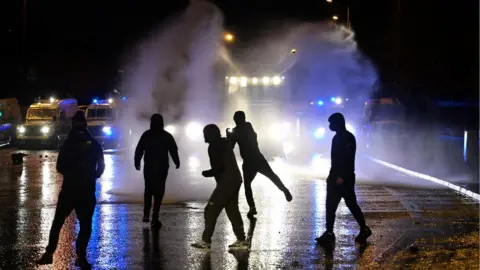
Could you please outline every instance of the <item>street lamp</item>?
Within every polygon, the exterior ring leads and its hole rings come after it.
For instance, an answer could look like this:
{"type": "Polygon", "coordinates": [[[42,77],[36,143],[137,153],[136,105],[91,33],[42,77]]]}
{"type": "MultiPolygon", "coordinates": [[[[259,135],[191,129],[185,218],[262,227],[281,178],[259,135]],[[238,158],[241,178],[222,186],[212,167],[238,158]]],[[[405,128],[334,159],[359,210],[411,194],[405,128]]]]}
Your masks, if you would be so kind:
{"type": "Polygon", "coordinates": [[[337,21],[338,20],[338,16],[333,16],[333,18],[332,16],[333,20],[337,21]]]}
{"type": "MultiPolygon", "coordinates": [[[[347,5],[347,22],[346,22],[348,30],[349,29],[351,29],[350,22],[350,7],[351,6],[347,5]]],[[[326,2],[330,4],[333,3],[333,0],[326,0],[326,2]]],[[[333,16],[333,18],[335,21],[339,19],[338,18],[337,16],[333,16]]]]}
{"type": "Polygon", "coordinates": [[[235,38],[233,34],[229,33],[225,33],[224,36],[224,40],[228,42],[233,42],[235,38]]]}

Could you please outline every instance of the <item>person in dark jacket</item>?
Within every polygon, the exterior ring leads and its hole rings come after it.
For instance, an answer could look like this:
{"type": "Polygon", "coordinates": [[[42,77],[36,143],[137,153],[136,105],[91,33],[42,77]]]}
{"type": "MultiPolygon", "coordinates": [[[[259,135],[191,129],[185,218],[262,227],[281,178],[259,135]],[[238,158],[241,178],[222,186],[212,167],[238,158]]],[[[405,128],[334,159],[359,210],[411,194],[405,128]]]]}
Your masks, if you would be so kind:
{"type": "Polygon", "coordinates": [[[37,262],[39,264],[51,264],[53,261],[53,254],[57,247],[60,232],[65,220],[74,209],[80,224],[80,229],[76,245],[76,252],[78,257],[75,264],[83,269],[91,269],[86,257],[86,252],[88,243],[91,235],[92,219],[96,203],[95,193],[96,187],[96,180],[103,174],[105,167],[103,152],[101,145],[93,139],[87,129],[87,124],[84,113],[79,110],[72,119],[73,125],[72,129],[69,134],[58,155],[56,168],[59,173],[63,175],[63,184],[58,199],[57,206],[50,233],[48,245],[44,254],[37,262]]]}
{"type": "Polygon", "coordinates": [[[246,198],[250,209],[247,215],[249,218],[253,218],[257,213],[251,185],[257,173],[261,173],[268,178],[285,194],[286,200],[290,202],[292,200],[292,196],[290,192],[281,181],[277,174],[273,171],[268,162],[260,151],[257,139],[257,135],[250,122],[246,122],[246,117],[244,111],[237,111],[234,115],[234,119],[236,126],[231,132],[227,128],[227,137],[231,140],[233,145],[238,144],[240,149],[240,153],[243,160],[244,161],[242,166],[243,172],[245,191],[246,198]]]}
{"type": "Polygon", "coordinates": [[[343,197],[345,203],[360,226],[360,232],[355,241],[361,244],[365,244],[368,238],[372,233],[370,229],[365,222],[364,216],[356,200],[355,187],[355,166],[356,140],[354,135],[346,129],[345,117],[340,113],[335,113],[330,116],[328,120],[330,124],[329,128],[337,134],[332,138],[331,159],[331,167],[327,182],[326,215],[326,232],[320,237],[316,239],[319,244],[325,246],[334,244],[335,240],[335,236],[333,230],[335,219],[336,211],[340,201],[343,197]]]}
{"type": "Polygon", "coordinates": [[[152,196],[154,200],[152,218],[152,225],[161,228],[162,224],[159,220],[159,214],[161,203],[164,197],[166,181],[168,175],[169,165],[169,152],[177,169],[180,167],[180,161],[178,153],[178,148],[174,138],[170,133],[164,130],[164,122],[163,117],[159,114],[153,114],[151,120],[150,129],[144,132],[141,137],[136,148],[134,158],[134,165],[138,172],[141,168],[141,161],[143,156],[144,162],[144,177],[145,181],[144,204],[144,209],[143,222],[149,222],[149,218],[152,202],[152,196]]]}
{"type": "Polygon", "coordinates": [[[222,210],[225,209],[228,217],[232,224],[233,230],[238,240],[229,246],[230,249],[248,249],[249,245],[245,238],[243,222],[239,209],[238,202],[239,193],[242,183],[242,179],[231,144],[227,139],[221,137],[219,128],[213,124],[209,124],[204,129],[204,134],[205,142],[209,144],[208,151],[211,166],[210,170],[201,172],[204,177],[214,177],[217,184],[206,206],[204,215],[205,221],[205,228],[202,236],[202,240],[191,245],[194,247],[201,249],[209,250],[211,245],[211,240],[215,227],[217,219],[222,210]]]}

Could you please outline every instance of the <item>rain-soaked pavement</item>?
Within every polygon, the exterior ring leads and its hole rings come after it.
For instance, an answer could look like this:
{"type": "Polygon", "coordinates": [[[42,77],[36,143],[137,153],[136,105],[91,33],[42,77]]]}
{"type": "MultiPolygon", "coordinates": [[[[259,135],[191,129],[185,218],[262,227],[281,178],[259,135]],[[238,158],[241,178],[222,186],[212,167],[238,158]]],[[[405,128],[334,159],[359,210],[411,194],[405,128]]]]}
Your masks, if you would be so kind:
{"type": "MultiPolygon", "coordinates": [[[[249,222],[246,217],[247,205],[242,191],[240,199],[240,208],[252,242],[250,252],[228,253],[227,245],[235,240],[231,227],[224,213],[220,216],[213,240],[212,251],[208,253],[192,249],[189,245],[202,235],[204,201],[167,205],[162,208],[161,216],[164,226],[160,231],[154,231],[141,223],[142,205],[137,202],[120,199],[107,192],[119,176],[121,154],[107,154],[106,159],[107,169],[97,188],[98,203],[93,220],[93,231],[88,250],[89,259],[95,269],[448,269],[479,269],[479,203],[447,189],[411,189],[358,182],[357,189],[359,203],[373,232],[369,246],[362,248],[354,244],[354,238],[358,231],[356,223],[343,202],[338,209],[335,230],[337,241],[334,251],[326,251],[316,246],[313,239],[323,233],[325,217],[325,179],[298,173],[284,179],[295,199],[290,203],[264,177],[256,179],[253,186],[259,214],[256,222],[249,222]]],[[[0,269],[73,269],[74,246],[78,225],[73,214],[69,217],[62,231],[53,266],[37,267],[33,262],[44,251],[62,179],[55,172],[56,152],[43,151],[30,152],[23,165],[12,165],[10,159],[11,149],[1,149],[0,157],[0,269]]],[[[358,167],[359,174],[368,179],[368,174],[358,167]]],[[[399,174],[392,171],[385,174],[393,176],[399,174]]],[[[425,180],[409,179],[413,182],[425,180]]]]}

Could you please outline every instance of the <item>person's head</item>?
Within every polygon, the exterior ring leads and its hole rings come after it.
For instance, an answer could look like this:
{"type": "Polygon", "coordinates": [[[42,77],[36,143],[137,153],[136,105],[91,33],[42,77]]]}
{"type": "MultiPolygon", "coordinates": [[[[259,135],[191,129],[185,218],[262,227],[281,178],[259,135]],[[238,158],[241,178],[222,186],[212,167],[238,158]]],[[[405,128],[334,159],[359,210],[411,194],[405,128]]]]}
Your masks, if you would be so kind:
{"type": "Polygon", "coordinates": [[[221,133],[219,127],[214,124],[210,124],[206,126],[205,126],[204,130],[203,128],[204,139],[206,143],[211,143],[221,138],[221,133]]]}
{"type": "Polygon", "coordinates": [[[150,129],[155,130],[163,130],[164,126],[164,122],[163,117],[161,114],[155,113],[157,114],[153,114],[151,117],[150,129]]]}
{"type": "Polygon", "coordinates": [[[344,116],[340,113],[334,113],[328,118],[329,126],[330,130],[336,132],[346,130],[346,125],[344,116]]]}
{"type": "Polygon", "coordinates": [[[72,129],[75,130],[86,130],[87,128],[87,121],[84,112],[80,110],[78,110],[72,119],[72,129]]]}
{"type": "Polygon", "coordinates": [[[241,111],[236,111],[233,118],[236,124],[236,125],[240,125],[246,122],[246,117],[245,112],[241,111]]]}

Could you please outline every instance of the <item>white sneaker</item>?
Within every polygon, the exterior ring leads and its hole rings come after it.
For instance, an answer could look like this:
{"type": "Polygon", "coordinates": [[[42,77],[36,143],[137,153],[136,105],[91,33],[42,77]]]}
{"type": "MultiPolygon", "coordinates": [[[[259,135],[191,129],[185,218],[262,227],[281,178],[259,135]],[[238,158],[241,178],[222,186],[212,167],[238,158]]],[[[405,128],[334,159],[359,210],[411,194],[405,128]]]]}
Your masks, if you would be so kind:
{"type": "Polygon", "coordinates": [[[230,245],[229,244],[229,249],[240,249],[245,250],[249,249],[249,243],[246,241],[241,241],[237,240],[236,242],[230,245]]]}
{"type": "Polygon", "coordinates": [[[209,243],[204,242],[206,241],[201,240],[195,243],[191,244],[191,246],[202,250],[210,250],[211,248],[211,244],[209,243]]]}

